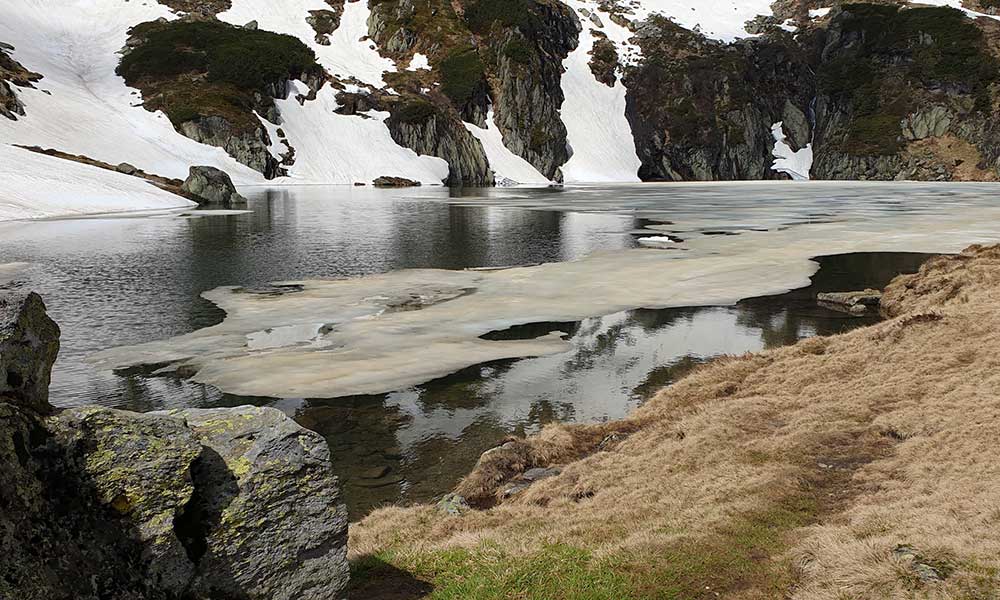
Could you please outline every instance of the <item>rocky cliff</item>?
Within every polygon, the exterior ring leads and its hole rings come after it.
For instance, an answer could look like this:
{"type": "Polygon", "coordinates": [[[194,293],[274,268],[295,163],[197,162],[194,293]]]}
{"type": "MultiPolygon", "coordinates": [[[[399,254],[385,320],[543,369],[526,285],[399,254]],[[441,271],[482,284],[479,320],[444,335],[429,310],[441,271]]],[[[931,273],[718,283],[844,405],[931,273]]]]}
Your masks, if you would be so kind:
{"type": "Polygon", "coordinates": [[[338,600],[344,597],[348,574],[346,559],[347,518],[331,468],[328,448],[320,436],[298,426],[276,409],[250,407],[141,414],[90,406],[57,412],[47,401],[48,376],[58,349],[58,327],[46,316],[43,303],[36,294],[0,298],[0,482],[0,598],[37,599],[234,599],[259,600],[312,598],[338,600]]]}
{"type": "Polygon", "coordinates": [[[0,42],[0,115],[9,119],[16,120],[18,116],[25,116],[24,107],[11,86],[20,87],[33,87],[34,83],[41,79],[41,75],[32,72],[26,69],[9,55],[10,51],[14,50],[13,46],[0,42]]]}

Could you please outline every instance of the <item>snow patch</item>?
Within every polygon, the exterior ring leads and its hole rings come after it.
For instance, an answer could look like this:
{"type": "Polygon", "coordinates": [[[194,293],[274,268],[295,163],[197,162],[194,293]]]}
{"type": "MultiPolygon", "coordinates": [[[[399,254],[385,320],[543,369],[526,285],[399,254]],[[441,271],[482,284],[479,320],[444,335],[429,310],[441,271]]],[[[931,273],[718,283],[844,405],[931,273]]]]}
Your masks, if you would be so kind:
{"type": "Polygon", "coordinates": [[[783,122],[779,121],[773,125],[771,130],[775,141],[775,145],[772,153],[775,159],[771,170],[788,174],[794,180],[809,180],[813,157],[812,143],[808,144],[797,151],[793,151],[787,143],[785,134],[783,130],[783,122]]]}
{"type": "Polygon", "coordinates": [[[478,139],[482,145],[490,165],[496,177],[497,183],[506,187],[519,184],[536,185],[536,184],[547,185],[552,183],[534,167],[524,159],[510,151],[504,144],[502,134],[496,125],[494,119],[494,112],[491,107],[487,117],[487,127],[484,129],[470,123],[465,123],[466,127],[474,137],[478,139]]]}
{"type": "MultiPolygon", "coordinates": [[[[634,137],[625,115],[626,101],[626,89],[619,76],[614,86],[610,87],[596,79],[590,68],[591,53],[596,39],[589,22],[585,20],[578,47],[563,61],[564,71],[561,83],[565,98],[561,110],[562,120],[567,129],[567,141],[573,153],[562,169],[565,183],[601,182],[639,182],[638,171],[641,164],[636,152],[634,137]]],[[[604,25],[602,31],[619,47],[626,47],[632,34],[626,29],[614,23],[606,13],[600,18],[604,25]]],[[[596,3],[580,0],[564,0],[565,4],[576,11],[582,9],[598,13],[596,3]]]]}
{"type": "Polygon", "coordinates": [[[821,8],[809,10],[809,16],[811,19],[820,18],[824,17],[828,15],[832,9],[831,7],[824,7],[826,8],[821,8]]]}
{"type": "Polygon", "coordinates": [[[381,176],[395,176],[415,180],[424,184],[439,185],[448,177],[449,169],[447,162],[440,158],[417,155],[414,151],[396,144],[384,122],[390,113],[371,111],[363,117],[337,114],[336,90],[327,84],[319,91],[315,100],[300,103],[295,98],[295,93],[306,94],[310,90],[301,82],[293,82],[292,86],[296,91],[285,100],[276,101],[283,119],[282,128],[290,145],[296,150],[295,161],[289,169],[289,178],[279,178],[278,183],[290,183],[289,179],[340,184],[348,184],[371,181],[381,176]]]}
{"type": "Polygon", "coordinates": [[[431,69],[428,57],[426,55],[419,53],[415,53],[406,71],[429,70],[431,69]]]}
{"type": "MultiPolygon", "coordinates": [[[[118,51],[125,45],[128,29],[139,23],[164,18],[177,18],[166,7],[150,2],[112,2],[108,0],[60,2],[58,8],[43,0],[4,0],[0,22],[0,39],[15,46],[14,58],[28,69],[44,75],[36,89],[17,89],[28,115],[15,121],[0,118],[0,139],[7,143],[52,148],[114,164],[128,162],[148,172],[175,178],[186,178],[190,165],[211,165],[228,172],[237,184],[264,182],[262,175],[236,162],[221,149],[200,144],[177,133],[165,115],[148,111],[141,106],[141,95],[115,74],[119,59],[118,51]]],[[[23,174],[13,173],[16,180],[23,174]]]]}
{"type": "Polygon", "coordinates": [[[156,187],[142,179],[95,167],[49,156],[3,144],[0,148],[0,179],[3,183],[3,189],[0,193],[0,221],[66,217],[139,211],[165,210],[195,206],[192,202],[156,187]]]}

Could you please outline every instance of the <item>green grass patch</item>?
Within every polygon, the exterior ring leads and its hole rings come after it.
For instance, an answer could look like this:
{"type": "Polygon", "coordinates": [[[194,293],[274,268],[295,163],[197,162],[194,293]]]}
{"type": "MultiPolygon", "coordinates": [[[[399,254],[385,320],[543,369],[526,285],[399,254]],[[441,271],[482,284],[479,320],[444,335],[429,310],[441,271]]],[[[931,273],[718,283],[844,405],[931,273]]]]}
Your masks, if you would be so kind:
{"type": "MultiPolygon", "coordinates": [[[[352,588],[365,591],[372,598],[378,598],[378,581],[386,580],[385,586],[399,586],[399,573],[405,573],[411,580],[427,582],[429,598],[437,600],[506,600],[512,598],[527,600],[617,600],[636,599],[685,600],[716,597],[737,590],[755,590],[760,597],[783,598],[795,583],[791,564],[774,558],[786,550],[789,531],[814,523],[819,509],[815,499],[807,493],[780,499],[763,510],[747,515],[735,515],[723,526],[708,532],[690,532],[690,536],[641,554],[633,552],[598,560],[587,550],[563,544],[552,544],[526,555],[512,555],[496,544],[486,544],[474,549],[458,549],[406,556],[389,551],[356,560],[352,565],[352,588]]],[[[656,524],[650,522],[650,531],[655,530],[656,524]]]]}

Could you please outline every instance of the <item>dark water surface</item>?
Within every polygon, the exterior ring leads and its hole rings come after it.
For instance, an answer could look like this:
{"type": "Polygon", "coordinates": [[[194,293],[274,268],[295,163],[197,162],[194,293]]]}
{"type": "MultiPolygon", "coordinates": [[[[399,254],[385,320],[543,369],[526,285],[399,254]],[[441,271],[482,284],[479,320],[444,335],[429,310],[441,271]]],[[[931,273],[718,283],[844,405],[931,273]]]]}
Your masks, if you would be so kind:
{"type": "MultiPolygon", "coordinates": [[[[640,216],[621,211],[591,213],[490,206],[478,199],[464,206],[375,190],[312,187],[260,192],[251,198],[251,214],[194,218],[89,219],[0,225],[0,263],[28,262],[14,284],[40,292],[63,331],[62,351],[54,373],[52,401],[62,406],[92,403],[143,411],[182,406],[210,407],[253,403],[277,406],[328,438],[353,516],[385,503],[427,500],[448,490],[474,463],[479,454],[507,435],[531,433],[550,422],[590,422],[623,417],[657,390],[711,357],[789,344],[807,336],[835,334],[869,322],[816,307],[815,292],[880,287],[899,272],[914,272],[925,257],[917,254],[861,254],[824,258],[811,287],[780,296],[747,300],[731,307],[631,311],[572,323],[525,325],[497,336],[532,337],[559,329],[571,339],[573,350],[558,355],[478,366],[421,386],[382,395],[325,400],[246,398],[226,395],[213,388],[173,378],[149,378],[94,371],[83,359],[98,350],[173,336],[220,322],[224,314],[198,295],[219,285],[262,285],[275,280],[350,277],[412,267],[448,268],[494,267],[574,259],[595,251],[635,247],[634,231],[646,224],[640,216]]],[[[539,202],[551,192],[532,192],[539,202]]]]}

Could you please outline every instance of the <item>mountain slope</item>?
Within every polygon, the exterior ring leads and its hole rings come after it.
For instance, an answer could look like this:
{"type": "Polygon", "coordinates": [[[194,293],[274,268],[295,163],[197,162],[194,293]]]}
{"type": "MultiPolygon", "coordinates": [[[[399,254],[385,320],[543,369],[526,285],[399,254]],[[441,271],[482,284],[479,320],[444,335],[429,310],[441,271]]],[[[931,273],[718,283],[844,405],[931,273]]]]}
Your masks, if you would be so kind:
{"type": "Polygon", "coordinates": [[[193,163],[226,169],[237,183],[367,183],[386,174],[429,184],[568,183],[695,179],[828,178],[996,179],[1000,132],[995,131],[1000,22],[953,0],[930,0],[921,5],[884,1],[871,5],[822,0],[490,0],[289,0],[278,5],[264,0],[165,0],[142,3],[99,0],[89,3],[8,0],[0,10],[0,53],[0,99],[7,108],[0,122],[0,142],[45,147],[114,164],[126,161],[157,175],[182,178],[193,163]],[[275,72],[268,40],[308,57],[314,66],[288,64],[275,72]],[[183,31],[201,31],[198,45],[184,42],[183,31]],[[177,69],[158,77],[154,68],[161,63],[177,69]]]}

